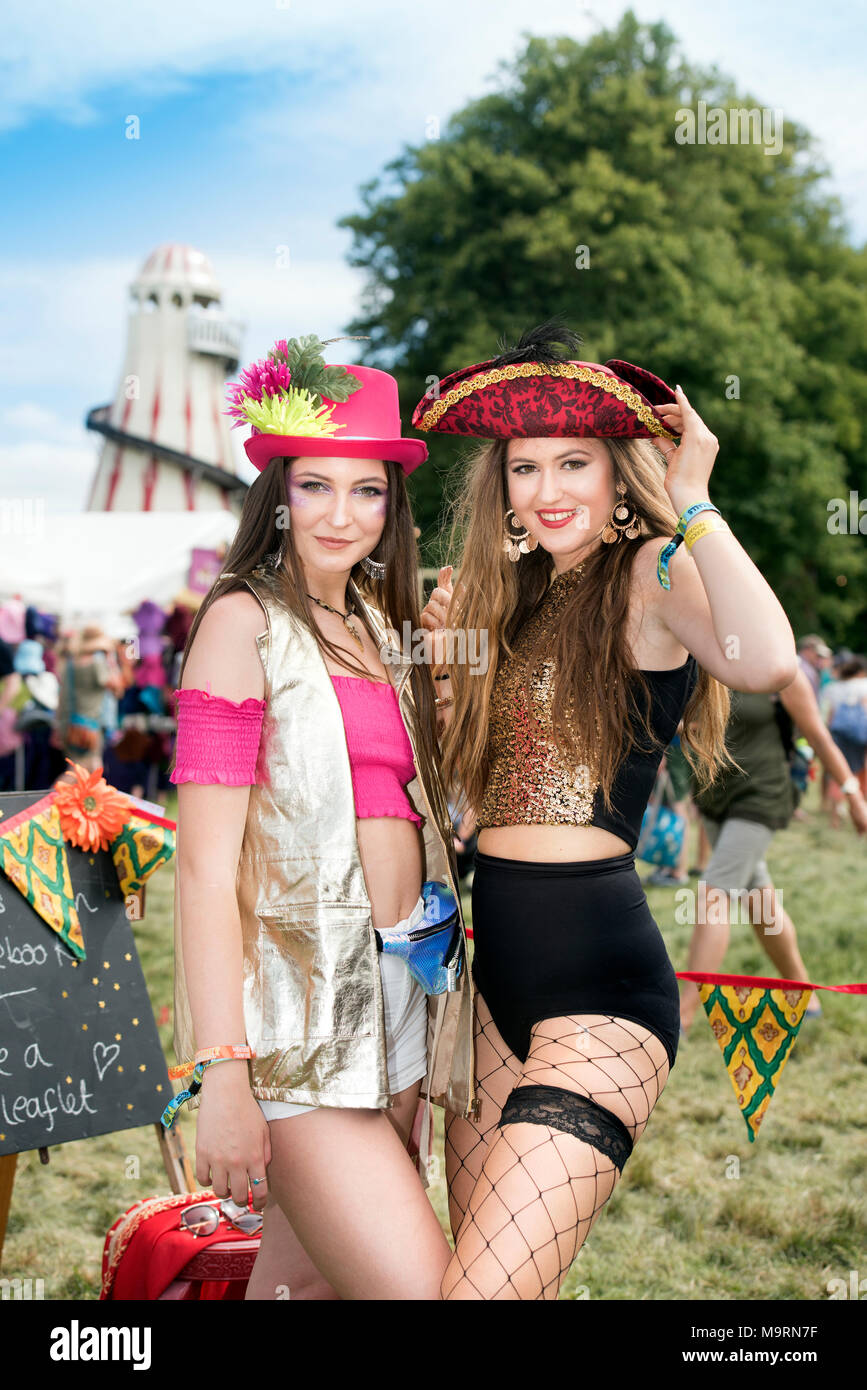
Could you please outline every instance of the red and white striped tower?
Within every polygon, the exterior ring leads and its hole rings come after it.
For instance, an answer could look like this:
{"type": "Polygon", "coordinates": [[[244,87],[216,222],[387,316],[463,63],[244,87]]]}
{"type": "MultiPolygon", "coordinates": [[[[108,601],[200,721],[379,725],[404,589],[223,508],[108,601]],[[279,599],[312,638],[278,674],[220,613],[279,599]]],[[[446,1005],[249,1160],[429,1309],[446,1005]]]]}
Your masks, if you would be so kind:
{"type": "Polygon", "coordinates": [[[239,513],[247,485],[237,476],[230,432],[230,417],[224,416],[226,379],[238,368],[243,324],[227,321],[221,306],[221,292],[208,257],[188,244],[166,243],[151,253],[130,289],[131,301],[124,368],[113,405],[93,408],[86,417],[87,426],[101,434],[104,440],[86,510],[98,511],[147,511],[228,509],[239,513]]]}

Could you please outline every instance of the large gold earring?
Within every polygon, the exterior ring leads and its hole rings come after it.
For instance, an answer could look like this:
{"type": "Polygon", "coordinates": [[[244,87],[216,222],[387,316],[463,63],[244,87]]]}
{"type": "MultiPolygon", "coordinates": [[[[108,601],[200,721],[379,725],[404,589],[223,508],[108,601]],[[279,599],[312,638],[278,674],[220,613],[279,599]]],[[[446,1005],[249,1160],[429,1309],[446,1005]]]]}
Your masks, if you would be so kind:
{"type": "Polygon", "coordinates": [[[630,519],[629,504],[625,501],[626,485],[621,481],[616,484],[616,491],[620,496],[602,533],[602,541],[608,544],[619,542],[624,536],[630,540],[634,540],[640,535],[641,525],[637,511],[633,510],[633,515],[630,519]]]}
{"type": "Polygon", "coordinates": [[[535,537],[531,537],[528,528],[518,535],[512,533],[510,518],[515,518],[514,510],[510,508],[505,515],[505,525],[506,529],[503,549],[512,562],[517,562],[522,554],[528,553],[536,548],[538,541],[535,537]]]}

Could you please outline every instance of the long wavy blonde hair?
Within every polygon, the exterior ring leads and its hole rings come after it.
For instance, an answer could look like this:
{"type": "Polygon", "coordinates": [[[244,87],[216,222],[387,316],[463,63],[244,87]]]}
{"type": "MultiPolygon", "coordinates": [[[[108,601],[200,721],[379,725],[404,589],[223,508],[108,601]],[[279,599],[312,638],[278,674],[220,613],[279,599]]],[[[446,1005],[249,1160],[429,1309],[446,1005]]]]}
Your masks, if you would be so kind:
{"type": "MultiPolygon", "coordinates": [[[[479,812],[489,774],[488,721],[491,696],[500,663],[514,654],[510,644],[547,589],[554,571],[553,557],[540,545],[513,563],[503,551],[504,517],[509,506],[506,467],[508,440],[484,441],[460,472],[450,504],[451,518],[447,546],[455,571],[454,592],[448,615],[448,627],[487,633],[489,663],[484,674],[473,674],[465,663],[448,662],[454,696],[453,717],[442,739],[442,773],[445,786],[460,787],[467,804],[479,812]]],[[[602,544],[585,558],[581,581],[570,591],[559,622],[555,650],[544,652],[539,642],[527,656],[526,691],[539,661],[554,657],[556,674],[551,727],[558,748],[573,765],[583,757],[568,720],[569,707],[581,709],[581,726],[597,730],[596,767],[606,807],[611,807],[611,789],[619,762],[636,745],[659,748],[648,722],[650,686],[632,661],[626,641],[632,566],[640,542],[623,539],[612,545],[602,544]]],[[[628,501],[640,516],[642,538],[672,536],[678,519],[664,486],[665,459],[649,440],[605,438],[616,482],[626,483],[628,501]]],[[[730,699],[728,689],[699,666],[698,680],[683,716],[683,748],[701,789],[731,760],[724,746],[730,699]]]]}

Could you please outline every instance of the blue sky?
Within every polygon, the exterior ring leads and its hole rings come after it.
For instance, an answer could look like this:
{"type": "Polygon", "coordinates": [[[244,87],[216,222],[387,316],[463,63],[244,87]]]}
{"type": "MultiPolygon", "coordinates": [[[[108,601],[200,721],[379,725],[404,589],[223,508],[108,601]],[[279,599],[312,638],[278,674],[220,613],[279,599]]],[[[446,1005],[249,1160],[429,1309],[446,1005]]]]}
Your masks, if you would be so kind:
{"type": "MultiPolygon", "coordinates": [[[[407,143],[423,142],[429,116],[444,122],[455,109],[489,89],[498,63],[522,48],[522,34],[588,36],[597,26],[614,24],[627,6],[611,0],[443,0],[432,6],[412,6],[400,0],[247,0],[177,0],[118,5],[112,0],[6,0],[0,66],[0,162],[5,212],[0,240],[0,497],[44,495],[51,510],[77,510],[83,503],[99,445],[81,424],[87,408],[113,398],[124,350],[127,286],[151,250],[163,241],[185,241],[203,250],[214,264],[228,315],[246,322],[244,360],[260,356],[277,337],[303,331],[338,334],[355,311],[362,280],[344,261],[351,238],[334,221],[359,206],[358,189],[407,143]],[[123,123],[133,114],[141,121],[141,139],[126,140],[123,123]],[[280,246],[289,246],[289,267],[276,265],[280,246]]],[[[864,109],[865,15],[863,0],[841,0],[820,10],[802,0],[737,0],[711,7],[694,0],[636,0],[631,6],[643,21],[665,20],[690,60],[732,74],[741,91],[807,126],[818,139],[856,241],[867,238],[867,116],[864,109]]]]}

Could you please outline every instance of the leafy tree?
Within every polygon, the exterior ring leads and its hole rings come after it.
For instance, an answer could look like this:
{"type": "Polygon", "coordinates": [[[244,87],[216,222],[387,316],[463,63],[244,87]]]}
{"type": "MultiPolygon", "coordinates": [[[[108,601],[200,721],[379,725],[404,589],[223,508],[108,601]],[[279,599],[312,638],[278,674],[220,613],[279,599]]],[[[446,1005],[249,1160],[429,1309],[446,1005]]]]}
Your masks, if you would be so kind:
{"type": "MultiPolygon", "coordinates": [[[[498,90],[471,103],[450,118],[439,139],[408,147],[360,190],[364,210],[340,219],[354,234],[350,262],[368,271],[362,309],[346,331],[371,335],[366,361],[396,371],[406,416],[433,377],[496,354],[498,341],[559,312],[583,335],[585,360],[625,357],[682,386],[721,441],[711,494],[786,606],[796,632],[821,629],[831,640],[867,648],[867,549],[862,535],[829,531],[829,505],[834,498],[867,497],[864,433],[867,416],[867,249],[851,246],[839,203],[823,186],[827,173],[806,130],[786,120],[781,152],[769,153],[763,143],[679,143],[676,134],[685,108],[758,108],[759,100],[739,92],[724,74],[689,66],[664,24],[643,25],[628,11],[617,27],[584,41],[529,37],[513,63],[501,65],[498,90]]],[[[426,562],[437,564],[443,504],[465,441],[428,435],[433,460],[410,479],[426,562]]]]}

